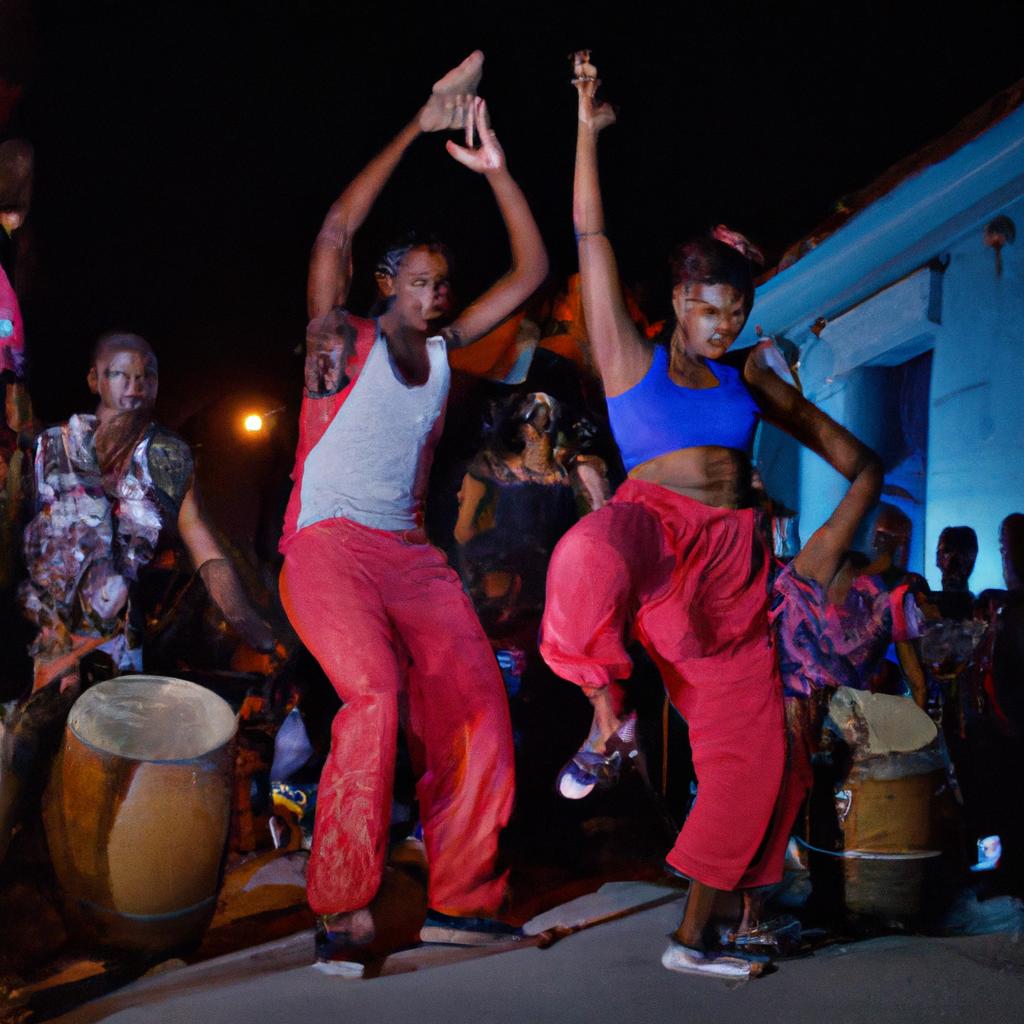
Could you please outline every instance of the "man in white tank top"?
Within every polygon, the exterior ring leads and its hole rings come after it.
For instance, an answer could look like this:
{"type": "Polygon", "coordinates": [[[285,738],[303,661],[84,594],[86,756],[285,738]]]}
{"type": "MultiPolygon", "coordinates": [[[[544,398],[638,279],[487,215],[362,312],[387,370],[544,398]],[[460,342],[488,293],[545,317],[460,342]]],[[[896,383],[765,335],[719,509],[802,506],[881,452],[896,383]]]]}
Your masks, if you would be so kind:
{"type": "Polygon", "coordinates": [[[316,829],[308,873],[308,900],[319,917],[317,951],[321,967],[375,955],[372,907],[386,859],[400,694],[407,694],[409,744],[419,775],[417,790],[429,868],[429,913],[420,938],[473,945],[508,938],[509,928],[491,919],[504,899],[505,875],[497,869],[497,840],[510,815],[513,796],[513,754],[507,702],[493,655],[456,574],[422,531],[422,506],[433,450],[440,432],[449,381],[447,350],[479,339],[523,303],[547,275],[547,255],[526,200],[506,169],[504,156],[475,92],[484,58],[478,51],[439,81],[418,116],[361,172],[332,206],[314,245],[309,274],[306,384],[292,494],[285,520],[281,597],[292,624],[331,680],[344,703],[333,724],[332,745],[319,787],[316,829]],[[442,332],[430,335],[430,325],[448,310],[448,262],[442,245],[414,241],[391,250],[377,269],[377,282],[389,305],[377,322],[354,317],[343,310],[350,284],[352,239],[403,155],[420,133],[465,127],[466,147],[448,141],[447,150],[459,162],[487,178],[508,231],[513,263],[507,273],[442,332]]]}

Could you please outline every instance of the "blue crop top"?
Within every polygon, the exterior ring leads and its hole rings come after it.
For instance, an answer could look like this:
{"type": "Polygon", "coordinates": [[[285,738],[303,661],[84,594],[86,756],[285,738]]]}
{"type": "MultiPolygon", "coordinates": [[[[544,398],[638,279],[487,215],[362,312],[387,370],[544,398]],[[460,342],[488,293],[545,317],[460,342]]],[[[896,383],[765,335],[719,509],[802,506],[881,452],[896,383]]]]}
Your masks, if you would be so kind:
{"type": "Polygon", "coordinates": [[[651,367],[641,381],[622,394],[607,399],[611,427],[619,447],[627,473],[643,463],[673,451],[700,446],[716,446],[738,449],[750,454],[759,417],[758,406],[743,383],[739,371],[730,366],[712,361],[706,363],[720,383],[717,387],[702,389],[683,387],[672,381],[669,375],[668,351],[663,345],[656,345],[651,367]]]}

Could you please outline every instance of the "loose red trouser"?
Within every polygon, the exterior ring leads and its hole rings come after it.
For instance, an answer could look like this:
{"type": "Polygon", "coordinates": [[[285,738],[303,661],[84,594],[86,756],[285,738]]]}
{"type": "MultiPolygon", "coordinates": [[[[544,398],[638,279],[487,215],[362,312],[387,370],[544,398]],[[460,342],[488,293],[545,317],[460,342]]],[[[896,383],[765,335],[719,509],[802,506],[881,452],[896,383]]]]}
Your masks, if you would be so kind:
{"type": "Polygon", "coordinates": [[[456,915],[493,915],[504,897],[507,876],[496,869],[499,836],[511,813],[514,791],[513,747],[507,701],[495,658],[457,576],[439,550],[424,541],[423,535],[379,531],[339,517],[304,527],[288,542],[280,583],[282,601],[294,629],[323,668],[344,703],[333,722],[331,747],[319,787],[313,844],[307,875],[308,901],[315,913],[338,913],[367,906],[380,886],[387,850],[400,702],[407,711],[407,736],[418,779],[417,790],[429,869],[428,901],[433,909],[456,915]]]}
{"type": "Polygon", "coordinates": [[[786,758],[782,784],[766,839],[759,855],[764,862],[784,864],[786,851],[800,810],[812,788],[814,780],[812,760],[821,733],[822,717],[812,699],[801,696],[788,696],[784,697],[786,729],[786,758]]]}
{"type": "Polygon", "coordinates": [[[600,687],[628,677],[633,665],[624,645],[630,627],[657,663],[671,701],[688,723],[699,796],[666,861],[683,874],[718,889],[746,888],[778,882],[782,875],[785,846],[775,834],[790,809],[777,808],[785,758],[782,689],[768,626],[768,553],[753,510],[715,509],[654,484],[631,480],[622,485],[609,505],[583,518],[558,543],[549,566],[541,648],[544,659],[558,675],[583,686],[600,687]]]}

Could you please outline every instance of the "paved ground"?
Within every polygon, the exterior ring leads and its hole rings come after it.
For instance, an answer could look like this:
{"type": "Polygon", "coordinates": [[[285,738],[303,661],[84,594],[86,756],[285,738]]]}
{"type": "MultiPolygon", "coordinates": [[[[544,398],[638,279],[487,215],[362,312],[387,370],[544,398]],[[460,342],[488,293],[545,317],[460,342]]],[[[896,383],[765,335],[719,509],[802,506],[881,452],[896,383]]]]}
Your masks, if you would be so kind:
{"type": "Polygon", "coordinates": [[[783,963],[772,976],[731,988],[721,982],[669,973],[658,963],[667,934],[677,921],[679,907],[670,904],[574,935],[545,950],[531,948],[390,977],[352,981],[323,976],[310,967],[254,974],[248,979],[185,994],[170,993],[158,1003],[125,1009],[104,1019],[118,1023],[157,1022],[164,1024],[301,1024],[377,1022],[419,1024],[503,1024],[507,1022],[574,1024],[631,1024],[635,1022],[686,1021],[745,1024],[784,1021],[788,1024],[884,1024],[891,1022],[957,1021],[966,1024],[999,1024],[1024,1020],[1024,937],[1003,934],[951,939],[891,937],[824,949],[810,958],[783,963]]]}

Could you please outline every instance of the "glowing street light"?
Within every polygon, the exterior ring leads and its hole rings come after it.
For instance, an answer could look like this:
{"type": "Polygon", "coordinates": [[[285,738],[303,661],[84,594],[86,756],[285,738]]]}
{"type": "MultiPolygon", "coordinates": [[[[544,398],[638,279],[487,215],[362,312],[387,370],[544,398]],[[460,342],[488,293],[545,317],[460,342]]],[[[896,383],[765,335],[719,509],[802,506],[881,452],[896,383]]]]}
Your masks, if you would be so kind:
{"type": "Polygon", "coordinates": [[[263,430],[264,424],[263,417],[255,413],[251,413],[246,415],[243,422],[243,426],[246,432],[251,433],[257,433],[263,430]]]}

